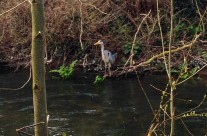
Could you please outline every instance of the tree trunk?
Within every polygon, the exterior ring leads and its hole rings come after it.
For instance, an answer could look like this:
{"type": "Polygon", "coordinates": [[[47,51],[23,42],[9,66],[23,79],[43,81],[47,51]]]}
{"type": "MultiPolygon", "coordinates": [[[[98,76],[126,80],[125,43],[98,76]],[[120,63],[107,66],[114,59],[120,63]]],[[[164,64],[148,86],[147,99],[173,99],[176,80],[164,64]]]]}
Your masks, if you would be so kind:
{"type": "Polygon", "coordinates": [[[36,124],[40,123],[41,124],[35,126],[35,136],[48,136],[47,123],[47,107],[46,96],[45,75],[45,69],[44,58],[45,54],[44,39],[45,38],[44,33],[44,4],[43,6],[44,0],[31,0],[32,23],[32,53],[31,51],[32,59],[32,77],[33,81],[32,85],[33,93],[34,116],[34,123],[36,124]]]}

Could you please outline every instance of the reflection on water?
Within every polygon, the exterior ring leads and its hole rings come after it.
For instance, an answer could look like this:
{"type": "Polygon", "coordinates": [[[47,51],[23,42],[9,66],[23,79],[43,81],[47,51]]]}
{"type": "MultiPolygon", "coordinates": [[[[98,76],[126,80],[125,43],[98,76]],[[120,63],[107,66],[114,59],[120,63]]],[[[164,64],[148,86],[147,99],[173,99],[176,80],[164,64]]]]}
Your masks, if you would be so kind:
{"type": "MultiPolygon", "coordinates": [[[[139,86],[137,79],[118,79],[108,80],[99,86],[92,85],[95,78],[95,75],[83,75],[68,81],[59,81],[48,78],[47,81],[47,88],[48,110],[50,116],[49,127],[50,135],[60,136],[64,133],[73,136],[145,136],[148,128],[153,117],[152,112],[142,91],[139,86]]],[[[15,91],[0,91],[0,136],[2,135],[9,136],[16,135],[15,129],[31,124],[33,124],[33,117],[32,96],[31,85],[27,85],[23,90],[15,91]]],[[[176,111],[179,113],[190,109],[198,105],[206,92],[205,80],[191,80],[178,87],[176,91],[176,97],[191,101],[176,101],[176,111]]],[[[164,84],[166,80],[166,76],[148,76],[143,79],[142,82],[146,92],[154,109],[158,109],[160,100],[160,93],[151,87],[150,84],[164,89],[164,84]]],[[[206,118],[194,117],[183,119],[183,121],[193,135],[204,135],[206,131],[207,122],[206,118]]],[[[0,87],[18,87],[26,81],[26,75],[20,74],[0,74],[0,87]]],[[[177,121],[176,126],[176,135],[190,135],[180,121],[177,121]]],[[[203,105],[196,110],[199,112],[206,112],[206,100],[203,105]]]]}

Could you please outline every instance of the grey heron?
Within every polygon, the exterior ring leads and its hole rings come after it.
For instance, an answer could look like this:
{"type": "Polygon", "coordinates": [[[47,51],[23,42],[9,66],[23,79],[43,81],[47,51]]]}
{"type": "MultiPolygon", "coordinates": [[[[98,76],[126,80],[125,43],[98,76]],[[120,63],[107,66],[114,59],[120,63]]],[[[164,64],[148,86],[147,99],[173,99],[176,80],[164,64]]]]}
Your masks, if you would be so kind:
{"type": "Polygon", "coordinates": [[[118,53],[113,54],[109,51],[108,50],[104,50],[104,43],[100,40],[93,45],[100,45],[101,47],[101,52],[102,60],[104,61],[105,69],[105,74],[106,76],[106,71],[108,67],[109,74],[111,77],[111,66],[115,61],[117,54],[118,53]]]}

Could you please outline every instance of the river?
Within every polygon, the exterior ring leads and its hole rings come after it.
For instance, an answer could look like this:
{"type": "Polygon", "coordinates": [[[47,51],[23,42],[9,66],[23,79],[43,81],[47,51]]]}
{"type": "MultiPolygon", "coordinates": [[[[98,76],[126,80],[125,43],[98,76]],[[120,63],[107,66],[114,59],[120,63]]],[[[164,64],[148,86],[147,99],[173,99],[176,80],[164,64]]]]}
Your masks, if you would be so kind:
{"type": "MultiPolygon", "coordinates": [[[[50,116],[49,125],[49,131],[51,136],[60,136],[64,135],[71,136],[145,136],[153,118],[153,114],[145,95],[136,78],[130,78],[112,79],[106,80],[102,85],[94,85],[95,74],[84,74],[82,75],[77,75],[70,80],[57,80],[53,79],[48,76],[46,80],[47,94],[48,112],[50,116]]],[[[21,90],[15,91],[0,91],[0,136],[12,136],[17,135],[16,129],[25,126],[33,124],[33,112],[32,99],[31,82],[26,87],[21,90]]],[[[177,100],[175,98],[176,113],[181,113],[199,105],[206,93],[206,79],[192,79],[177,87],[175,92],[177,100]]],[[[178,120],[176,122],[175,130],[176,136],[188,136],[190,133],[196,136],[202,136],[207,134],[207,117],[192,117],[182,118],[182,121],[178,120]],[[185,125],[181,122],[183,121],[185,125]]],[[[160,75],[150,75],[144,77],[141,81],[144,89],[154,110],[159,108],[161,92],[151,87],[154,86],[164,90],[167,80],[166,76],[160,75]]],[[[28,78],[29,74],[15,73],[11,73],[7,74],[0,74],[0,87],[16,88],[22,85],[28,78]]],[[[207,113],[207,102],[205,101],[194,111],[197,113],[207,113]]],[[[158,134],[162,132],[157,131],[158,134]]]]}

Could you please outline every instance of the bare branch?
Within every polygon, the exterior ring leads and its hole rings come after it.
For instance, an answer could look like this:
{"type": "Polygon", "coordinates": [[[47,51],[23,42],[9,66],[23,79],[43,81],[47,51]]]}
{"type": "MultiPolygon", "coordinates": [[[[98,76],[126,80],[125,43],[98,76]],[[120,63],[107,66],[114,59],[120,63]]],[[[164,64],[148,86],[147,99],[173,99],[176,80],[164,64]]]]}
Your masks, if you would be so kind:
{"type": "Polygon", "coordinates": [[[9,90],[16,91],[24,88],[29,82],[31,78],[31,72],[32,74],[31,69],[31,65],[30,67],[30,74],[28,79],[21,87],[17,88],[0,88],[0,90],[9,90]]]}
{"type": "Polygon", "coordinates": [[[28,2],[28,0],[26,0],[20,3],[14,7],[0,14],[0,16],[4,15],[14,10],[26,2],[28,2]]]}
{"type": "Polygon", "coordinates": [[[80,10],[79,8],[80,12],[80,20],[81,18],[80,23],[80,33],[79,38],[81,49],[83,50],[82,36],[83,34],[83,23],[82,10],[82,6],[83,4],[81,0],[79,0],[80,4],[80,10]]]}
{"type": "Polygon", "coordinates": [[[146,18],[150,15],[151,11],[151,9],[148,13],[148,14],[145,15],[140,24],[138,28],[137,29],[136,33],[135,33],[133,41],[132,46],[130,53],[131,58],[130,61],[130,66],[134,65],[133,64],[133,62],[134,50],[136,39],[137,39],[137,35],[142,25],[146,18]]]}

